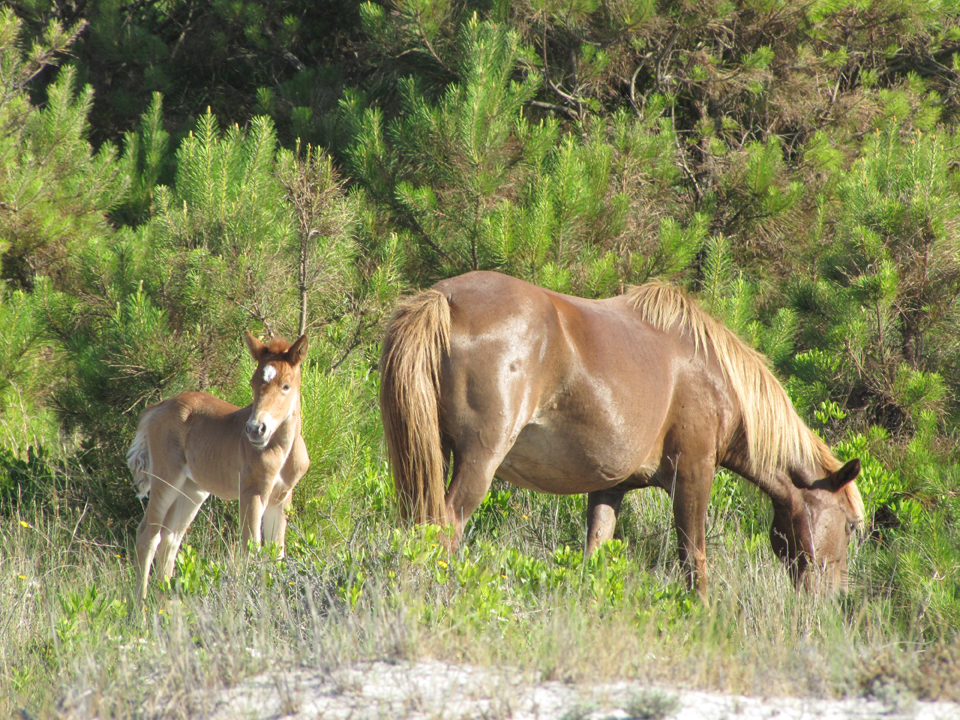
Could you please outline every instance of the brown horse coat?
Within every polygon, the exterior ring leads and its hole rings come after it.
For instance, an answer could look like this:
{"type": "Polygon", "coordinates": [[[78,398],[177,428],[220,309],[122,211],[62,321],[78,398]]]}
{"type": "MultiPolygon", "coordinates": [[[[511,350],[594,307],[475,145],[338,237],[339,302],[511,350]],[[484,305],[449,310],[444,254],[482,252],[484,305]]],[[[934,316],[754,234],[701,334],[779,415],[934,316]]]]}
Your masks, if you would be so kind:
{"type": "Polygon", "coordinates": [[[261,542],[261,525],[266,542],[276,543],[282,556],[286,529],[286,511],[294,488],[309,467],[309,457],[301,434],[300,367],[307,351],[307,337],[302,335],[292,346],[278,337],[266,346],[246,331],[244,340],[257,367],[250,381],[254,402],[242,409],[203,392],[186,392],[146,408],[140,418],[136,435],[126,457],[140,496],[150,496],[145,515],[138,528],[136,543],[140,598],[145,597],[151,565],[156,554],[162,577],[173,576],[175,558],[186,531],[210,493],[224,500],[240,500],[242,545],[261,542]]]}
{"type": "Polygon", "coordinates": [[[516,485],[547,493],[588,493],[587,554],[611,537],[625,491],[656,485],[671,494],[681,557],[691,584],[705,592],[705,522],[711,486],[717,466],[728,467],[757,485],[769,495],[775,508],[771,542],[799,585],[841,587],[846,583],[846,551],[851,529],[862,519],[863,507],[854,480],[860,469],[856,460],[842,466],[818,437],[805,426],[760,356],[673,287],[652,283],[603,301],[564,296],[494,272],[475,272],[443,281],[399,306],[386,332],[381,357],[381,405],[387,445],[403,515],[416,521],[452,525],[454,546],[496,475],[516,485]],[[446,488],[447,467],[452,454],[452,476],[446,488]]]}

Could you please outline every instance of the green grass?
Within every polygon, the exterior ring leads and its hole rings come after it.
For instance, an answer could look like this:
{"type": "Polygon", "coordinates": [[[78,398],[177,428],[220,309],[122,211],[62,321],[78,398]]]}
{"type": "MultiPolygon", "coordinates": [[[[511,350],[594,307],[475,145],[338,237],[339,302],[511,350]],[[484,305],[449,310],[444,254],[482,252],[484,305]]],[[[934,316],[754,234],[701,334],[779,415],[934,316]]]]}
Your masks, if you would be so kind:
{"type": "MultiPolygon", "coordinates": [[[[142,611],[133,601],[134,575],[126,544],[89,540],[80,512],[4,518],[0,539],[0,670],[0,713],[24,709],[38,719],[70,712],[83,716],[180,715],[202,714],[206,690],[231,684],[276,664],[296,664],[333,669],[362,659],[427,657],[536,671],[546,678],[578,683],[627,677],[746,693],[826,696],[899,693],[922,698],[957,697],[960,651],[955,625],[933,633],[918,600],[859,584],[845,599],[798,595],[770,552],[744,533],[712,534],[710,603],[705,606],[679,586],[667,506],[651,494],[636,493],[625,530],[632,542],[613,541],[585,564],[578,545],[556,544],[581,501],[514,493],[505,499],[503,488],[480,511],[480,529],[454,557],[442,550],[436,528],[395,530],[385,517],[362,516],[350,537],[333,542],[302,530],[304,518],[295,517],[288,559],[279,562],[267,552],[250,559],[237,551],[237,531],[214,524],[230,516],[214,507],[200,516],[178,561],[178,578],[166,589],[155,583],[142,611]],[[532,527],[553,518],[554,530],[532,527]]],[[[853,560],[873,572],[879,550],[866,544],[853,560]]]]}
{"type": "MultiPolygon", "coordinates": [[[[153,581],[145,607],[135,604],[130,524],[110,525],[92,508],[53,494],[36,493],[30,503],[0,506],[0,714],[24,710],[35,718],[64,716],[202,715],[210,692],[271,667],[297,664],[333,670],[360,660],[429,658],[530,670],[541,677],[577,683],[630,677],[671,684],[752,694],[826,696],[868,695],[899,704],[914,699],[960,699],[960,543],[955,462],[931,450],[918,471],[916,447],[878,459],[861,443],[856,452],[869,455],[864,485],[914,513],[900,525],[880,528],[851,549],[852,587],[847,596],[832,598],[796,593],[769,546],[770,503],[754,488],[723,472],[715,482],[708,527],[709,603],[702,604],[680,584],[669,499],[656,490],[628,494],[616,538],[586,563],[582,559],[584,498],[535,495],[497,482],[470,524],[462,547],[451,557],[440,545],[437,528],[397,529],[393,523],[392,488],[382,457],[372,381],[359,371],[332,379],[312,369],[304,413],[313,419],[305,429],[314,464],[296,494],[287,559],[240,553],[236,506],[209,500],[195,522],[178,559],[178,575],[167,588],[153,581]]],[[[57,465],[64,486],[81,487],[98,481],[76,464],[57,465]]],[[[16,466],[42,480],[54,461],[41,460],[16,466]]],[[[646,697],[637,699],[636,716],[669,711],[646,697]]]]}

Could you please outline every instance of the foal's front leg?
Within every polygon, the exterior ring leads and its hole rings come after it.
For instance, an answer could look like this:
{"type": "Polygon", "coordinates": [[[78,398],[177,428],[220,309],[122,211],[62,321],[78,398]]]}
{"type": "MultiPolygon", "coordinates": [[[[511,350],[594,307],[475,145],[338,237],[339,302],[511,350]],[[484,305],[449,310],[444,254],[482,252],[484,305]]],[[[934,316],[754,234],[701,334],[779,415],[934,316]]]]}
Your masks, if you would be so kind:
{"type": "Polygon", "coordinates": [[[283,558],[285,547],[285,536],[287,521],[286,512],[291,502],[294,489],[309,467],[309,457],[302,436],[297,436],[291,451],[280,473],[280,477],[274,488],[272,496],[264,511],[262,523],[263,527],[263,539],[266,544],[276,544],[279,556],[283,558]]]}
{"type": "Polygon", "coordinates": [[[285,537],[287,522],[287,512],[292,500],[292,488],[282,492],[278,488],[264,510],[262,521],[262,527],[263,541],[265,545],[275,545],[278,557],[284,557],[285,551],[285,537]]]}
{"type": "Polygon", "coordinates": [[[251,541],[258,547],[261,543],[262,538],[261,529],[263,517],[272,488],[272,483],[267,482],[262,473],[249,471],[241,480],[241,488],[239,497],[241,518],[241,542],[244,549],[248,548],[251,541]]]}

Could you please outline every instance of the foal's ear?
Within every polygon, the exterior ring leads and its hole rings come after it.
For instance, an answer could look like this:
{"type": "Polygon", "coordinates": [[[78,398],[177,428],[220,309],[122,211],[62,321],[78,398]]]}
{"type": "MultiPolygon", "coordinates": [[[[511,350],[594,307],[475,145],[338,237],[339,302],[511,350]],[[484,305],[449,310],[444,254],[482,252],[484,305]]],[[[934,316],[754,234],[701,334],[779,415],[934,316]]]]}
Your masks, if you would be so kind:
{"type": "Polygon", "coordinates": [[[826,488],[836,492],[857,478],[861,470],[861,463],[858,457],[849,461],[841,468],[828,476],[821,481],[826,488]]]}
{"type": "Polygon", "coordinates": [[[267,346],[260,341],[248,330],[244,330],[244,340],[250,354],[255,362],[259,362],[262,355],[267,348],[267,346]]]}
{"type": "Polygon", "coordinates": [[[306,357],[308,346],[308,340],[305,334],[299,337],[287,351],[286,353],[289,363],[294,366],[299,365],[306,357]]]}

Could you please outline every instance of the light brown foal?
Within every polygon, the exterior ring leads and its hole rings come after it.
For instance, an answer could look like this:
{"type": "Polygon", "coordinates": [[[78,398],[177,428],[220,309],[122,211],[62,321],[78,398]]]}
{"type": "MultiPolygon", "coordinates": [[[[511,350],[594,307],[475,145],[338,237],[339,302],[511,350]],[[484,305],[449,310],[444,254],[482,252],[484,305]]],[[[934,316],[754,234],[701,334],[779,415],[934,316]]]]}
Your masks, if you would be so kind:
{"type": "Polygon", "coordinates": [[[241,540],[245,548],[250,540],[260,545],[262,523],[264,541],[276,544],[283,555],[287,510],[294,488],[309,468],[309,459],[301,431],[301,366],[309,345],[304,334],[292,346],[282,339],[273,339],[267,346],[245,331],[245,343],[257,366],[250,383],[254,402],[242,409],[203,392],[186,392],[147,408],[141,415],[135,438],[126,456],[140,496],[150,495],[145,515],[138,528],[136,544],[140,598],[145,598],[151,564],[156,554],[162,578],[172,577],[176,555],[185,533],[205,499],[211,494],[226,500],[240,500],[241,540]]]}
{"type": "Polygon", "coordinates": [[[611,537],[625,492],[636,488],[658,486],[671,495],[681,560],[691,587],[706,593],[706,514],[716,467],[727,467],[760,487],[773,500],[774,516],[770,542],[799,587],[845,587],[848,539],[864,512],[855,480],[860,468],[858,459],[843,465],[802,421],[762,358],[675,288],[654,282],[607,300],[591,300],[561,295],[494,272],[475,272],[443,281],[399,306],[387,330],[381,354],[381,405],[387,446],[403,515],[417,522],[452,526],[452,545],[460,541],[467,521],[487,492],[494,475],[519,486],[547,493],[588,493],[586,554],[611,537]],[[452,456],[452,474],[448,488],[445,479],[452,456]]]}

